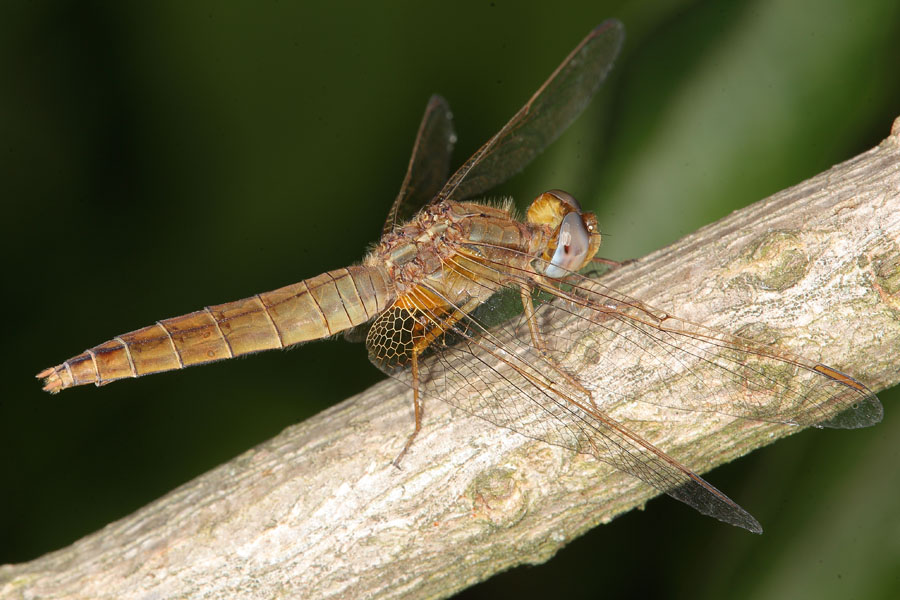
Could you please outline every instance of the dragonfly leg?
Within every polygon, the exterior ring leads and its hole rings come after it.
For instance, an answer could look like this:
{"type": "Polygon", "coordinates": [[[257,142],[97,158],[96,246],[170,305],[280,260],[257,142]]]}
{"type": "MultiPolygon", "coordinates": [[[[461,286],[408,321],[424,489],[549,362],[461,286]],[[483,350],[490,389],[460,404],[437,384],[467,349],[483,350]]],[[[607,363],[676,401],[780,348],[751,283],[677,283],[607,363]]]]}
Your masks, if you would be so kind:
{"type": "Polygon", "coordinates": [[[520,287],[520,295],[533,346],[537,349],[547,364],[563,378],[573,387],[581,392],[589,401],[592,407],[597,411],[597,407],[594,402],[592,394],[574,377],[557,364],[547,349],[539,328],[531,295],[531,289],[527,286],[521,283],[520,287]]]}
{"type": "Polygon", "coordinates": [[[611,272],[619,268],[630,264],[637,261],[634,259],[630,259],[623,261],[617,261],[595,256],[590,262],[584,274],[593,277],[600,276],[611,272]]]}
{"type": "MultiPolygon", "coordinates": [[[[422,403],[419,396],[419,356],[424,352],[443,334],[454,326],[469,313],[480,304],[480,300],[472,298],[461,307],[453,309],[450,314],[438,318],[435,312],[426,322],[430,325],[429,329],[417,332],[415,342],[409,350],[414,403],[415,425],[413,432],[408,439],[401,452],[392,463],[398,468],[401,460],[407,452],[421,429],[422,413],[422,403]]],[[[433,313],[434,309],[420,308],[419,310],[424,314],[433,313]]]]}
{"type": "Polygon", "coordinates": [[[419,397],[419,380],[418,357],[418,352],[414,350],[411,354],[412,380],[414,407],[414,413],[415,421],[414,430],[407,440],[402,450],[392,463],[395,467],[400,468],[400,462],[407,452],[421,429],[422,409],[421,403],[419,397]]]}
{"type": "Polygon", "coordinates": [[[611,267],[612,269],[628,265],[636,261],[636,259],[628,259],[624,261],[617,261],[596,256],[591,259],[591,262],[599,263],[611,267]]]}

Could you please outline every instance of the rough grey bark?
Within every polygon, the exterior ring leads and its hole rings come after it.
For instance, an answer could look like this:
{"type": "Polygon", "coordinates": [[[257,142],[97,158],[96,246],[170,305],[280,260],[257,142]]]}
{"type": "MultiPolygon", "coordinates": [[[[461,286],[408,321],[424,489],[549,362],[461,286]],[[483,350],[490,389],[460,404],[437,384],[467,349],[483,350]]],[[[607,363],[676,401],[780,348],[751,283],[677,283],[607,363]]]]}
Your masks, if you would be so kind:
{"type": "MultiPolygon", "coordinates": [[[[181,487],[139,511],[63,549],[24,564],[0,566],[0,598],[345,598],[443,597],[513,565],[543,562],[580,533],[644,503],[657,492],[597,461],[492,426],[434,401],[427,403],[423,430],[400,469],[389,466],[410,433],[412,418],[410,392],[397,382],[387,381],[324,412],[181,487]]],[[[727,331],[746,331],[763,322],[785,348],[850,373],[877,391],[900,381],[896,358],[900,345],[900,118],[890,137],[877,147],[807,181],[735,213],[662,250],[605,276],[603,283],[685,318],[727,331]]],[[[787,426],[741,421],[738,427],[711,426],[709,419],[683,420],[659,444],[700,474],[795,431],[787,426]]],[[[595,373],[581,373],[588,384],[595,373]]]]}

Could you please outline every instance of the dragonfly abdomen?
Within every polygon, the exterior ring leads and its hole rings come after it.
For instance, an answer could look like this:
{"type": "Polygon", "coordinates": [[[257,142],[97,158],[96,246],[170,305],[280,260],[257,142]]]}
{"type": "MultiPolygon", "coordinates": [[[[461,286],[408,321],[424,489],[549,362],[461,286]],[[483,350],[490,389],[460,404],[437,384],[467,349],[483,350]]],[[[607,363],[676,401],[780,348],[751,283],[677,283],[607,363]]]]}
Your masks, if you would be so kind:
{"type": "Polygon", "coordinates": [[[136,377],[234,357],[264,350],[280,348],[329,336],[366,322],[386,308],[392,301],[392,288],[383,269],[366,266],[355,266],[336,270],[279,289],[236,301],[207,307],[199,311],[160,321],[153,325],[118,336],[37,375],[44,380],[44,389],[52,394],[72,386],[91,384],[102,385],[123,378],[136,377]]]}

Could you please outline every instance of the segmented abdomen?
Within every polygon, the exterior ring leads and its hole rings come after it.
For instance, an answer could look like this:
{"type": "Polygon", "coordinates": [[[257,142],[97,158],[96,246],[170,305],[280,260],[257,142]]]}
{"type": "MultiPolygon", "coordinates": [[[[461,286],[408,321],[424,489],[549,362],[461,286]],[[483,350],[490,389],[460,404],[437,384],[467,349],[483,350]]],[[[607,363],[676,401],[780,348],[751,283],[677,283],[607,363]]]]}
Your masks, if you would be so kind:
{"type": "Polygon", "coordinates": [[[333,271],[279,289],[236,301],[208,307],[200,311],[160,321],[151,326],[118,336],[57,366],[46,369],[36,376],[44,379],[44,390],[55,393],[65,388],[92,383],[102,385],[122,378],[135,377],[233,357],[269,349],[282,348],[302,342],[323,338],[366,322],[383,310],[393,301],[391,288],[384,270],[363,266],[354,266],[333,271]]]}

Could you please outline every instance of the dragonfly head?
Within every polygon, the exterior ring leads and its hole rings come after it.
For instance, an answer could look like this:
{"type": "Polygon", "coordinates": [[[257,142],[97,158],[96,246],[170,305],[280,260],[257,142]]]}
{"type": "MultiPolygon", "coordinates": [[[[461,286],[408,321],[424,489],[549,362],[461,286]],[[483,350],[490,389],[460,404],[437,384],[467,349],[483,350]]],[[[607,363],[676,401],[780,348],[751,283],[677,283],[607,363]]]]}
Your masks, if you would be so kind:
{"type": "Polygon", "coordinates": [[[591,213],[583,213],[579,204],[573,196],[561,190],[549,190],[533,201],[527,212],[528,223],[547,227],[552,233],[549,243],[541,258],[539,269],[544,276],[556,279],[564,277],[570,272],[579,271],[593,258],[600,246],[601,239],[595,215],[591,213]]]}

